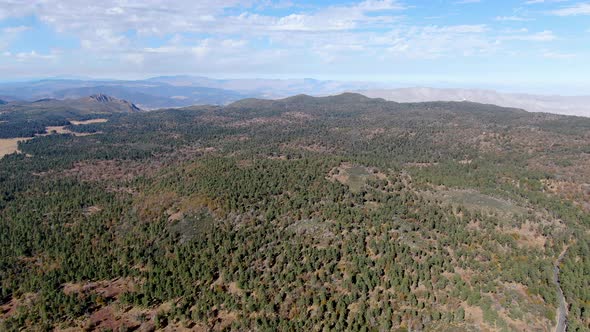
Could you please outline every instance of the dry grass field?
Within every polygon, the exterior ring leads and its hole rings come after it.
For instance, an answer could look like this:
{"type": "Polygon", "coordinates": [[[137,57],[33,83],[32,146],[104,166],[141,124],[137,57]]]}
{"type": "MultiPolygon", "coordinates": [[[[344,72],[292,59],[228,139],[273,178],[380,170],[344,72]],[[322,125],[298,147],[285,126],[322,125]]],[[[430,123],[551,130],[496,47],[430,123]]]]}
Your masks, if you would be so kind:
{"type": "Polygon", "coordinates": [[[15,152],[18,152],[18,142],[21,141],[26,141],[32,139],[31,137],[29,138],[18,138],[0,139],[0,158],[4,157],[6,155],[11,154],[15,152]]]}

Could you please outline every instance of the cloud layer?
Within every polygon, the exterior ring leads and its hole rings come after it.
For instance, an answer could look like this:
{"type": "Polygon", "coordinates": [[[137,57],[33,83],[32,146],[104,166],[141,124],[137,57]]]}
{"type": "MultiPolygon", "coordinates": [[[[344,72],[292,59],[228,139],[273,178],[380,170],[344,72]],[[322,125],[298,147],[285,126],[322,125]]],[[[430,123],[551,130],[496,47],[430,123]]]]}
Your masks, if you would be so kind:
{"type": "Polygon", "coordinates": [[[99,2],[88,0],[30,0],[25,2],[14,0],[0,0],[0,70],[12,76],[32,76],[36,74],[22,72],[25,68],[41,75],[66,74],[141,76],[160,73],[175,73],[235,75],[293,75],[302,74],[363,76],[401,72],[406,75],[412,70],[429,63],[437,73],[446,61],[456,64],[461,57],[468,63],[486,63],[493,59],[516,57],[515,66],[527,56],[546,60],[567,61],[583,55],[587,50],[564,47],[572,33],[545,21],[590,15],[590,3],[580,3],[564,0],[530,0],[511,6],[501,5],[495,6],[486,1],[453,1],[440,5],[398,0],[345,1],[329,5],[320,5],[316,2],[301,2],[258,0],[141,0],[106,0],[99,2]],[[75,45],[67,47],[60,42],[63,37],[75,40],[75,45]],[[42,35],[51,36],[52,40],[43,42],[37,39],[42,35]],[[51,44],[43,49],[36,48],[36,44],[51,44]]]}

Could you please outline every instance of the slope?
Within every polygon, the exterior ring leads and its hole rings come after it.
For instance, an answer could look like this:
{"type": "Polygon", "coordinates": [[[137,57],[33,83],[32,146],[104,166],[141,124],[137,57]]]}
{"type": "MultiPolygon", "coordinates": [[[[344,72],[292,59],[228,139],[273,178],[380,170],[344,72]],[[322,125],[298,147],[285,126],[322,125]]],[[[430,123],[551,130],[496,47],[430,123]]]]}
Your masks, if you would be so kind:
{"type": "Polygon", "coordinates": [[[139,112],[141,111],[137,106],[127,101],[104,95],[94,95],[82,98],[62,100],[50,99],[43,99],[32,102],[12,102],[0,106],[0,138],[27,137],[31,137],[37,134],[45,133],[45,127],[50,126],[61,126],[69,124],[69,120],[85,120],[103,117],[108,117],[119,114],[139,112]]]}
{"type": "Polygon", "coordinates": [[[112,115],[94,136],[52,135],[38,137],[20,145],[22,153],[0,159],[0,229],[0,296],[0,330],[56,329],[137,330],[154,329],[236,330],[406,330],[475,331],[550,330],[555,326],[560,298],[554,280],[555,262],[559,260],[559,281],[569,308],[568,329],[588,330],[590,252],[589,248],[590,119],[538,113],[467,102],[397,103],[348,94],[323,98],[299,96],[276,101],[244,100],[225,107],[205,106],[112,115]]]}

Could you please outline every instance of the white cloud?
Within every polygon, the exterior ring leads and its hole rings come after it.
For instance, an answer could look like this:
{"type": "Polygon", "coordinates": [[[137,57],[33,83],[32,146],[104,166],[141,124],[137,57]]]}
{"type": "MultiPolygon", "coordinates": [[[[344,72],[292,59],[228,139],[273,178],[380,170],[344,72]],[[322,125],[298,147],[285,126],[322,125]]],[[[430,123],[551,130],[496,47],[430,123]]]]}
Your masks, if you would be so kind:
{"type": "Polygon", "coordinates": [[[549,3],[553,3],[564,2],[568,0],[529,0],[524,2],[526,3],[525,4],[529,5],[536,4],[549,3]]]}
{"type": "Polygon", "coordinates": [[[543,57],[550,59],[556,59],[561,60],[568,59],[572,59],[577,57],[577,55],[572,53],[566,53],[550,51],[544,51],[542,55],[543,55],[543,57]]]}
{"type": "Polygon", "coordinates": [[[0,0],[0,19],[8,17],[20,17],[28,15],[36,15],[43,21],[61,31],[77,32],[81,30],[90,30],[95,27],[107,27],[116,32],[135,29],[149,33],[168,33],[172,31],[185,30],[202,30],[205,26],[204,24],[223,12],[227,8],[238,7],[247,8],[252,5],[253,0],[201,0],[197,1],[175,0],[130,1],[106,0],[98,2],[91,0],[63,0],[57,1],[35,0],[22,1],[18,0],[0,0]]]}
{"type": "MultiPolygon", "coordinates": [[[[8,31],[0,30],[0,55],[5,50],[4,67],[16,71],[8,61],[32,62],[37,61],[38,67],[30,66],[31,70],[51,70],[41,66],[50,58],[61,66],[53,68],[81,68],[88,76],[105,68],[114,72],[156,73],[177,72],[208,73],[257,72],[269,73],[290,70],[295,74],[301,69],[330,67],[335,68],[347,63],[369,68],[373,62],[384,61],[380,65],[403,62],[411,63],[426,59],[447,59],[493,55],[495,59],[518,53],[522,44],[549,42],[558,38],[552,31],[532,32],[526,29],[504,29],[513,25],[497,23],[501,21],[527,21],[532,14],[525,11],[514,11],[513,16],[489,16],[494,22],[482,24],[427,25],[415,22],[414,17],[404,17],[413,13],[403,11],[409,7],[401,0],[361,0],[343,5],[319,6],[298,4],[294,1],[246,0],[149,0],[104,0],[100,3],[89,0],[28,0],[0,0],[0,17],[34,15],[44,24],[59,32],[79,38],[81,48],[62,53],[21,53],[2,47],[8,31]],[[283,16],[272,16],[259,9],[268,7],[290,8],[283,16]],[[142,41],[152,36],[148,45],[142,41]]],[[[566,58],[568,49],[537,53],[547,58],[566,58]]],[[[11,33],[17,36],[27,27],[12,27],[11,33]]]]}
{"type": "Polygon", "coordinates": [[[391,15],[377,15],[383,11],[398,11],[406,8],[396,0],[367,0],[346,6],[331,6],[309,13],[296,13],[279,18],[271,16],[243,13],[245,14],[229,17],[223,11],[229,8],[244,10],[276,5],[265,1],[247,0],[201,0],[197,1],[175,0],[132,1],[104,0],[99,3],[93,0],[64,0],[60,1],[30,0],[24,4],[15,0],[0,0],[0,18],[30,15],[36,15],[44,22],[54,27],[59,31],[82,33],[86,31],[92,31],[96,28],[112,30],[112,34],[119,34],[129,30],[135,30],[144,35],[161,35],[179,32],[238,33],[245,27],[256,30],[312,31],[352,29],[361,24],[391,22],[391,15]]]}
{"type": "Polygon", "coordinates": [[[392,31],[384,35],[376,35],[372,38],[368,39],[368,43],[373,43],[377,51],[381,48],[385,48],[389,56],[396,57],[427,59],[433,59],[451,56],[471,56],[485,54],[493,52],[496,48],[486,37],[485,32],[489,31],[486,25],[459,25],[457,26],[449,26],[403,27],[392,31]]]}
{"type": "Polygon", "coordinates": [[[558,39],[552,31],[545,30],[545,31],[540,32],[532,34],[513,34],[501,36],[497,40],[504,41],[523,41],[542,42],[546,42],[558,39]]]}
{"type": "Polygon", "coordinates": [[[107,28],[99,28],[91,32],[87,31],[82,31],[81,42],[81,46],[86,49],[95,51],[102,50],[110,50],[124,47],[129,45],[129,41],[125,36],[118,34],[107,28]]]}
{"type": "Polygon", "coordinates": [[[519,22],[530,21],[531,19],[518,16],[498,16],[494,19],[497,21],[508,21],[519,22]]]}
{"type": "Polygon", "coordinates": [[[577,4],[552,11],[551,13],[558,16],[571,16],[586,15],[590,15],[590,3],[579,3],[577,4]]]}
{"type": "Polygon", "coordinates": [[[487,25],[481,24],[479,25],[460,25],[440,27],[436,26],[428,27],[428,29],[439,32],[448,33],[482,33],[488,31],[487,25]]]}
{"type": "Polygon", "coordinates": [[[35,51],[32,51],[28,52],[21,52],[11,55],[19,62],[25,62],[30,60],[34,60],[38,59],[45,60],[55,59],[57,55],[53,54],[40,54],[35,51]]]}
{"type": "Polygon", "coordinates": [[[153,48],[146,48],[132,53],[137,59],[141,54],[141,61],[137,61],[136,64],[143,64],[149,61],[166,57],[173,59],[179,59],[179,62],[190,62],[190,59],[196,59],[205,63],[209,62],[213,64],[222,58],[231,58],[237,55],[249,53],[253,51],[246,48],[248,44],[247,40],[229,39],[217,39],[207,38],[188,45],[177,44],[174,37],[171,43],[164,46],[153,48]],[[180,60],[184,58],[184,61],[180,60]]]}
{"type": "Polygon", "coordinates": [[[136,65],[141,65],[143,64],[145,60],[145,56],[143,54],[137,53],[130,53],[128,54],[124,54],[122,58],[124,62],[131,63],[129,64],[136,65]]]}
{"type": "Polygon", "coordinates": [[[516,28],[518,29],[511,28],[507,28],[509,29],[505,29],[501,30],[501,33],[504,34],[520,34],[529,32],[530,31],[526,28],[516,28]]]}
{"type": "Polygon", "coordinates": [[[479,3],[482,1],[480,0],[459,0],[461,1],[456,1],[453,3],[458,4],[466,4],[479,3]]]}
{"type": "Polygon", "coordinates": [[[367,0],[354,5],[344,6],[332,6],[319,9],[314,12],[300,13],[294,13],[281,17],[266,16],[257,14],[247,13],[243,13],[237,17],[231,18],[228,25],[237,28],[247,29],[251,33],[262,34],[285,31],[293,32],[320,33],[334,31],[339,31],[354,30],[361,27],[365,28],[390,26],[397,21],[397,17],[391,15],[390,11],[399,11],[406,8],[397,1],[389,0],[367,0]]]}
{"type": "Polygon", "coordinates": [[[283,31],[317,31],[340,30],[349,30],[355,28],[356,24],[354,20],[350,18],[339,18],[335,16],[325,17],[312,16],[296,14],[291,14],[280,19],[270,26],[270,30],[283,31]]]}
{"type": "Polygon", "coordinates": [[[7,27],[0,29],[0,50],[3,50],[9,48],[11,43],[15,40],[24,32],[31,29],[30,27],[26,26],[13,26],[11,27],[7,27]]]}
{"type": "Polygon", "coordinates": [[[293,5],[289,3],[277,3],[257,0],[200,0],[196,1],[176,0],[130,1],[104,0],[99,3],[93,0],[63,0],[58,2],[42,0],[30,0],[23,4],[15,0],[0,0],[0,17],[34,15],[38,16],[40,20],[54,27],[59,31],[65,31],[81,34],[99,29],[109,29],[115,35],[134,29],[143,35],[162,35],[180,32],[231,33],[241,33],[245,27],[250,31],[308,31],[345,30],[368,24],[381,24],[394,22],[389,11],[399,11],[407,8],[396,0],[367,0],[344,6],[331,6],[320,9],[278,17],[247,13],[246,9],[257,9],[264,6],[293,5]],[[242,15],[228,16],[224,11],[229,8],[242,12],[242,15]]]}
{"type": "Polygon", "coordinates": [[[370,12],[374,11],[391,10],[401,10],[406,8],[405,6],[394,0],[366,0],[351,8],[354,10],[358,10],[370,12]]]}
{"type": "Polygon", "coordinates": [[[1,30],[3,34],[18,34],[31,29],[31,27],[27,26],[15,26],[13,27],[8,27],[4,28],[1,30]]]}

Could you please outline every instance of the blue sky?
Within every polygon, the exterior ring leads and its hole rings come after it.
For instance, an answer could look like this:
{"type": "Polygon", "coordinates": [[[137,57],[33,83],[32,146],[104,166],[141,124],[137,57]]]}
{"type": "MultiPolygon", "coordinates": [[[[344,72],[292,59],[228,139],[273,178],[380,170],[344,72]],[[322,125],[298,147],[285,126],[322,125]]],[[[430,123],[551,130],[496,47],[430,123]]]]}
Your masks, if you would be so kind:
{"type": "Polygon", "coordinates": [[[516,91],[590,95],[590,0],[420,0],[311,1],[279,0],[92,0],[0,0],[0,80],[63,76],[83,76],[103,78],[142,78],[157,75],[200,75],[214,77],[314,78],[343,80],[388,82],[399,85],[482,87],[516,91]]]}

